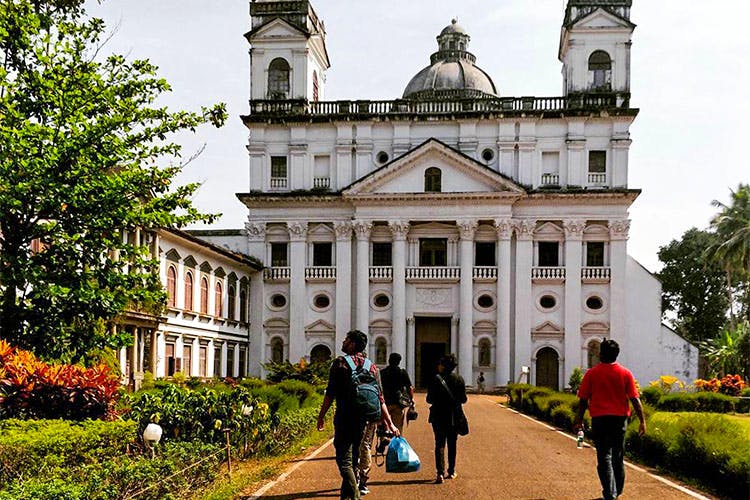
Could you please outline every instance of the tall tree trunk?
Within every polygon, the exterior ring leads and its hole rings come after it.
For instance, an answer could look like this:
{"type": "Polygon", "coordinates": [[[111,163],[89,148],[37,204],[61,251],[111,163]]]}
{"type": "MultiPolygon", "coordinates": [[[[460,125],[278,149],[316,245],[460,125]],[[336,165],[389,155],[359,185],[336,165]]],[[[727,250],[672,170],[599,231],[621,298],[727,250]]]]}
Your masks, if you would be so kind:
{"type": "Polygon", "coordinates": [[[736,322],[734,312],[734,304],[732,290],[732,285],[731,270],[727,267],[725,269],[727,285],[726,291],[727,293],[729,304],[729,313],[730,327],[731,331],[735,331],[736,322]]]}

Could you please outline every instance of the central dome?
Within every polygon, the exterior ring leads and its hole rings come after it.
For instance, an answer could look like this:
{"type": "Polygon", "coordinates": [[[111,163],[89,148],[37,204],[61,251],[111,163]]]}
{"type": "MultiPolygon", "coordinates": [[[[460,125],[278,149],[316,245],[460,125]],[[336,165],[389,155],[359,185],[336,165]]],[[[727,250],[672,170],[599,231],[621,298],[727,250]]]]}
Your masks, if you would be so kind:
{"type": "Polygon", "coordinates": [[[439,51],[431,55],[431,65],[423,69],[412,78],[404,91],[403,98],[408,99],[442,99],[465,98],[488,98],[497,97],[497,90],[489,75],[475,65],[476,57],[467,51],[470,37],[454,18],[450,25],[443,29],[437,39],[439,46],[439,51]]]}

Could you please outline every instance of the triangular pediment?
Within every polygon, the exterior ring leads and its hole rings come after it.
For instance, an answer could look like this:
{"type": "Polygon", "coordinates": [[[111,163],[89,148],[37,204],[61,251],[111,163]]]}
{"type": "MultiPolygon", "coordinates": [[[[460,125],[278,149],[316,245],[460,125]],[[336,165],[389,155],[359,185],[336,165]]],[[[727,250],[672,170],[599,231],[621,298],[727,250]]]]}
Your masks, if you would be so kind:
{"type": "Polygon", "coordinates": [[[602,8],[598,8],[587,15],[577,20],[571,25],[570,29],[624,29],[633,30],[634,24],[627,20],[602,8]]]}
{"type": "Polygon", "coordinates": [[[438,197],[442,194],[471,193],[503,193],[520,195],[525,193],[524,189],[513,181],[470,157],[435,139],[430,139],[405,154],[358,180],[342,191],[345,197],[392,194],[411,194],[420,193],[438,197]],[[441,191],[425,191],[425,174],[428,169],[439,169],[441,191]]]}
{"type": "Polygon", "coordinates": [[[561,328],[555,324],[549,321],[547,321],[533,329],[533,333],[536,334],[557,335],[561,335],[563,332],[561,328]]]}
{"type": "Polygon", "coordinates": [[[306,326],[305,329],[306,333],[311,334],[331,333],[335,331],[335,326],[323,320],[318,320],[306,326]]]}
{"type": "Polygon", "coordinates": [[[256,42],[263,39],[273,39],[293,37],[307,37],[307,33],[298,27],[293,25],[281,18],[275,18],[255,28],[246,34],[245,37],[252,42],[256,42]]]}

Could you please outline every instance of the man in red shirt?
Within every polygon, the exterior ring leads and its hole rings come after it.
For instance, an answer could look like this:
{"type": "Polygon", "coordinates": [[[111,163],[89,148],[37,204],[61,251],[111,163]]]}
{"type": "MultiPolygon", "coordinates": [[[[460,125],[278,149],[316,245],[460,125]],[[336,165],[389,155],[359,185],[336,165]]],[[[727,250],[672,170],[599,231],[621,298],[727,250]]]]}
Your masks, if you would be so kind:
{"type": "Polygon", "coordinates": [[[625,475],[624,464],[624,441],[631,401],[640,422],[639,432],[642,436],[646,431],[645,418],[633,375],[629,370],[615,362],[620,351],[617,341],[606,339],[600,345],[600,363],[586,372],[578,391],[579,407],[574,426],[575,430],[581,430],[583,417],[587,407],[591,416],[594,441],[597,453],[597,470],[603,490],[602,494],[605,500],[613,500],[623,493],[625,475]]]}

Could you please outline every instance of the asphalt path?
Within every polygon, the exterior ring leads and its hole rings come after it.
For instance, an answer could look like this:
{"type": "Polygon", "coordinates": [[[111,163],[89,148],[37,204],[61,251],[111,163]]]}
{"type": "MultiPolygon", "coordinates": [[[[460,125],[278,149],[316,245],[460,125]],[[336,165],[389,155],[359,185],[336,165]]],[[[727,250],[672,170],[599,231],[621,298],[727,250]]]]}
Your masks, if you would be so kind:
{"type": "MultiPolygon", "coordinates": [[[[601,491],[596,472],[595,450],[588,445],[579,450],[573,438],[499,404],[500,397],[487,395],[470,395],[465,410],[470,426],[470,435],[459,438],[456,470],[459,477],[435,485],[434,443],[431,426],[427,422],[427,407],[424,394],[418,394],[416,399],[420,417],[405,430],[404,436],[419,455],[422,465],[420,472],[404,474],[385,474],[385,467],[374,467],[368,484],[370,491],[365,500],[392,499],[396,500],[475,499],[554,499],[589,500],[601,498],[601,491]]],[[[316,451],[292,464],[285,473],[255,492],[246,492],[244,499],[262,498],[268,500],[316,499],[339,498],[340,477],[335,463],[333,446],[330,441],[316,451]]],[[[624,493],[620,499],[656,499],[663,500],[701,498],[711,498],[686,489],[639,468],[627,467],[624,493]]]]}

